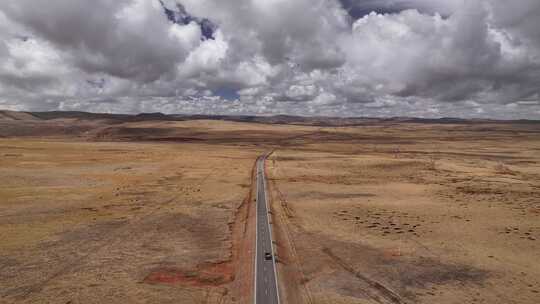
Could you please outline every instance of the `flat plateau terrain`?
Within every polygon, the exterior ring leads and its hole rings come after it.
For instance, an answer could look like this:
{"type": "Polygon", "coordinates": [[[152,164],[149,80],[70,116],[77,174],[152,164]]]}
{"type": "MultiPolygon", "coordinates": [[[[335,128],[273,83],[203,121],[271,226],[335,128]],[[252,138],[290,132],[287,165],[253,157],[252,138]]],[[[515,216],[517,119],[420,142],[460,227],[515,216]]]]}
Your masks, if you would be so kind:
{"type": "Polygon", "coordinates": [[[118,121],[76,118],[44,120],[29,115],[0,120],[0,303],[251,303],[254,238],[253,170],[256,158],[265,152],[274,151],[266,163],[279,264],[278,273],[283,303],[538,303],[540,288],[540,123],[478,123],[440,124],[389,122],[374,122],[348,127],[295,126],[204,120],[170,121],[118,121]]]}

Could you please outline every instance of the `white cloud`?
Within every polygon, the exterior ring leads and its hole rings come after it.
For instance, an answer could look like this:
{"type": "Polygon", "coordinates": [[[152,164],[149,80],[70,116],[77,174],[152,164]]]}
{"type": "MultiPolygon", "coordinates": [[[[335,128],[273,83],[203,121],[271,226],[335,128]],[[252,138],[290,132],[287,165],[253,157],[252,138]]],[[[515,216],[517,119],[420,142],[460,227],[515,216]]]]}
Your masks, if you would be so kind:
{"type": "Polygon", "coordinates": [[[226,41],[224,41],[223,34],[219,31],[217,31],[215,40],[207,40],[203,42],[195,49],[190,53],[184,64],[180,65],[178,73],[186,77],[190,77],[200,75],[200,73],[217,73],[219,69],[222,60],[224,60],[227,54],[228,49],[228,45],[226,41]]]}
{"type": "Polygon", "coordinates": [[[347,0],[167,0],[163,2],[169,10],[175,10],[180,3],[184,9],[176,23],[169,21],[159,0],[51,0],[41,4],[31,0],[0,2],[0,107],[37,110],[74,109],[98,111],[133,112],[146,111],[224,113],[275,113],[341,115],[383,115],[520,117],[538,118],[540,86],[540,3],[536,0],[518,0],[511,2],[495,0],[464,1],[458,0],[369,0],[358,2],[347,0]],[[204,18],[215,24],[213,39],[208,39],[201,22],[204,18]],[[370,10],[385,12],[368,14],[370,10]]]}

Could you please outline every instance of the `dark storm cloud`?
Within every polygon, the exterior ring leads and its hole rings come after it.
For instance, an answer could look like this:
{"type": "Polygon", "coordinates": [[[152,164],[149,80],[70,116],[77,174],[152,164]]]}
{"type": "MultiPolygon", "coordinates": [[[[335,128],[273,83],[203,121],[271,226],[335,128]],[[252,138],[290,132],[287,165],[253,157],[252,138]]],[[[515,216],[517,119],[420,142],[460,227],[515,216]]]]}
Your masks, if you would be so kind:
{"type": "Polygon", "coordinates": [[[536,0],[501,1],[497,0],[235,0],[226,1],[208,0],[53,0],[37,3],[33,0],[0,1],[0,106],[15,109],[56,109],[116,112],[261,113],[269,114],[282,113],[310,115],[461,116],[518,117],[539,118],[540,113],[540,2],[536,0]]]}

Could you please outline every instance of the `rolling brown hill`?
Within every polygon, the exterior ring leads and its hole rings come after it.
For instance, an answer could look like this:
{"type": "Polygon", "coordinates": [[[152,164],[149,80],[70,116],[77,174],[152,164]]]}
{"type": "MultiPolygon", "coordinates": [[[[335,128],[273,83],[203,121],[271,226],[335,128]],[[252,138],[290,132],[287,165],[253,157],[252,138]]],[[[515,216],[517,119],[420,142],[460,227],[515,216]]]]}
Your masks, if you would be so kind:
{"type": "Polygon", "coordinates": [[[39,118],[31,114],[32,113],[14,111],[2,110],[0,110],[0,120],[38,120],[39,118]]]}

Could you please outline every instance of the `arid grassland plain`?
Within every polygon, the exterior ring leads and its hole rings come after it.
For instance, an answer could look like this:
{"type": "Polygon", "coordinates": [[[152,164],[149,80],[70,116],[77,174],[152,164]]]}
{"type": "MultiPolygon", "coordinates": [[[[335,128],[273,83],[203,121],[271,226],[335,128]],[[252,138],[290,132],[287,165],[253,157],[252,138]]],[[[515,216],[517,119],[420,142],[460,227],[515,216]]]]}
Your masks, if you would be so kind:
{"type": "Polygon", "coordinates": [[[367,120],[350,127],[331,124],[237,122],[222,120],[172,120],[152,115],[136,118],[74,115],[49,117],[30,113],[2,112],[0,116],[0,303],[252,303],[254,232],[254,163],[260,154],[272,152],[266,163],[272,220],[276,238],[279,286],[283,303],[537,303],[540,293],[540,123],[531,122],[458,121],[441,123],[400,120],[367,120]]]}

